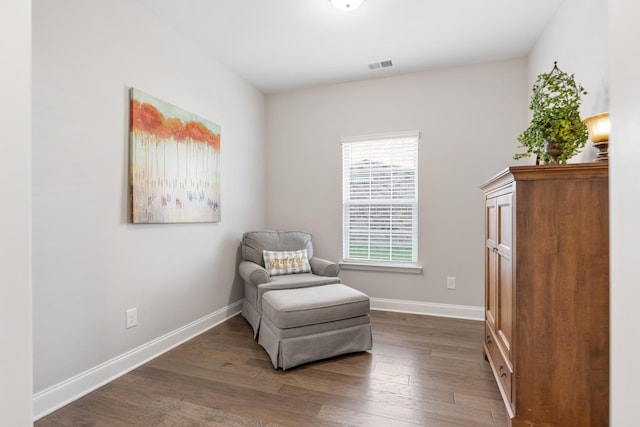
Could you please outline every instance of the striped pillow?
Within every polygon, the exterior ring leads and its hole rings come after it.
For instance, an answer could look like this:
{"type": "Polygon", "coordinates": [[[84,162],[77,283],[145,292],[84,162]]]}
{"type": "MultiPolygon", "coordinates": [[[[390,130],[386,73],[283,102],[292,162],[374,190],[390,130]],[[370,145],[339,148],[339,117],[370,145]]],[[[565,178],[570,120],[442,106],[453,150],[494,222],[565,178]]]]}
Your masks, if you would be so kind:
{"type": "Polygon", "coordinates": [[[312,271],[307,256],[307,249],[295,251],[271,251],[263,250],[263,256],[266,270],[268,271],[271,276],[298,273],[307,273],[312,271]]]}

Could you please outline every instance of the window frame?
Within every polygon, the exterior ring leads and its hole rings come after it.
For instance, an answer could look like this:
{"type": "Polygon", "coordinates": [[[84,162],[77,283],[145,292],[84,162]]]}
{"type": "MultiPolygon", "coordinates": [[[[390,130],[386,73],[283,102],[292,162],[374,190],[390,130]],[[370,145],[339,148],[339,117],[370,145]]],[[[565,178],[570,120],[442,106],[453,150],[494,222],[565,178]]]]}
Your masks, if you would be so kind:
{"type": "MultiPolygon", "coordinates": [[[[370,135],[344,137],[340,138],[342,149],[342,245],[342,260],[340,264],[341,268],[346,269],[378,271],[389,271],[411,273],[421,273],[423,267],[419,265],[418,250],[418,207],[419,201],[418,194],[418,156],[420,136],[420,131],[404,131],[370,135]],[[383,203],[383,205],[405,204],[410,203],[412,208],[411,223],[411,248],[412,260],[408,261],[394,260],[385,260],[369,258],[349,258],[349,240],[352,230],[349,226],[348,207],[355,205],[363,205],[362,201],[354,203],[347,191],[353,179],[346,181],[350,176],[346,168],[351,168],[353,164],[352,160],[347,161],[345,153],[345,145],[359,144],[369,144],[382,141],[388,141],[388,144],[393,144],[395,140],[414,139],[415,149],[412,169],[414,180],[411,184],[414,189],[414,197],[398,199],[397,203],[383,203]]],[[[364,200],[374,201],[376,205],[383,200],[372,197],[364,200]]],[[[367,233],[371,232],[370,223],[367,227],[367,233]]],[[[390,202],[396,199],[392,198],[385,201],[390,202]]],[[[368,243],[372,237],[368,235],[368,243]]]]}

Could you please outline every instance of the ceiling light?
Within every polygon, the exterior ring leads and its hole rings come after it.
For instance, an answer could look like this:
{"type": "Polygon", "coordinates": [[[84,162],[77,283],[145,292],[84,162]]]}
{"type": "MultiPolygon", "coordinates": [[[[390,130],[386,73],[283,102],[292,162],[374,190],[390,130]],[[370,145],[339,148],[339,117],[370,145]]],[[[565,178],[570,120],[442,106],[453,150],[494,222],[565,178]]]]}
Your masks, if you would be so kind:
{"type": "Polygon", "coordinates": [[[336,9],[344,11],[348,11],[357,9],[363,2],[365,0],[330,0],[332,4],[336,9]]]}

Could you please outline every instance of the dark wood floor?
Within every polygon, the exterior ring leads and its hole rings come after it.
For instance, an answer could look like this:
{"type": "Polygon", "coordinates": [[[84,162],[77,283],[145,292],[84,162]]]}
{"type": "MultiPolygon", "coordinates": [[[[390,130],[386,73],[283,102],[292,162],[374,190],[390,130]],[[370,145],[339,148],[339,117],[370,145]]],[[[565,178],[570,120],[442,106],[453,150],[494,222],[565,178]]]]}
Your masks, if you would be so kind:
{"type": "Polygon", "coordinates": [[[284,372],[273,368],[265,352],[253,339],[251,328],[241,316],[237,316],[42,419],[35,423],[37,427],[66,426],[386,426],[482,427],[507,425],[507,415],[489,367],[482,354],[483,322],[376,311],[372,311],[374,343],[372,351],[345,356],[306,365],[284,372]]]}

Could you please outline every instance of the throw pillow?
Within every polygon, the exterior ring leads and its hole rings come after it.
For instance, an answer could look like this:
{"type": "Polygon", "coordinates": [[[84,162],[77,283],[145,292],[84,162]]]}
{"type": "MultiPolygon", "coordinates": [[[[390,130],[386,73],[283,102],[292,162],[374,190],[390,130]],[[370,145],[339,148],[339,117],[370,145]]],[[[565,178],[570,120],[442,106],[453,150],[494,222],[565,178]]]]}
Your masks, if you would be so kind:
{"type": "Polygon", "coordinates": [[[271,251],[263,250],[263,255],[266,269],[271,276],[298,273],[304,273],[311,272],[311,268],[307,256],[307,249],[295,251],[271,251]]]}

